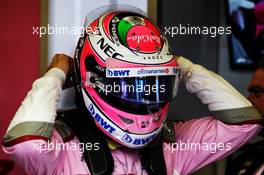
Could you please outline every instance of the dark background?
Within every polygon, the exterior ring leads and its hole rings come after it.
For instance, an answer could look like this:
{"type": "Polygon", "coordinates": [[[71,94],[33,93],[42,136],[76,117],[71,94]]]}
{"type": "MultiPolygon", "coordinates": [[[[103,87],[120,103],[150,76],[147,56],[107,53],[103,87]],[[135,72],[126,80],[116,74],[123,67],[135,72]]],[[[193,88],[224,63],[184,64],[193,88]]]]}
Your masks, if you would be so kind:
{"type": "MultiPolygon", "coordinates": [[[[228,35],[218,35],[218,37],[210,37],[210,35],[178,35],[173,37],[167,36],[175,54],[176,55],[183,56],[191,60],[195,63],[200,64],[211,70],[220,74],[225,78],[241,92],[246,95],[246,88],[251,76],[251,72],[243,71],[239,71],[239,72],[231,70],[229,56],[228,35]]],[[[167,0],[158,1],[158,22],[161,28],[165,30],[164,28],[170,26],[170,27],[182,25],[185,26],[197,26],[204,27],[219,26],[226,27],[226,5],[225,1],[211,0],[187,0],[183,1],[177,0],[173,1],[167,0]]],[[[183,82],[180,87],[179,92],[175,100],[172,102],[170,110],[170,119],[174,120],[198,117],[204,116],[209,114],[208,111],[207,106],[201,104],[200,100],[193,95],[186,92],[183,82]]]]}

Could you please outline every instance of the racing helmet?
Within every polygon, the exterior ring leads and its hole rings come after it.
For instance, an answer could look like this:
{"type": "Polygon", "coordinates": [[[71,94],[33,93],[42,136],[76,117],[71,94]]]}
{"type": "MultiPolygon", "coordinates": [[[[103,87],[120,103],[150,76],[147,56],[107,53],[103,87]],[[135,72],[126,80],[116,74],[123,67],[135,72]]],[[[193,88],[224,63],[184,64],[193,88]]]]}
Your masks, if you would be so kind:
{"type": "Polygon", "coordinates": [[[179,68],[176,60],[171,51],[167,40],[165,36],[160,30],[141,10],[134,7],[126,6],[107,6],[95,10],[87,15],[83,33],[79,40],[75,53],[74,60],[74,69],[77,93],[81,94],[85,105],[98,128],[114,141],[129,148],[140,148],[147,145],[159,135],[168,112],[169,101],[176,96],[179,82],[179,68]]]}

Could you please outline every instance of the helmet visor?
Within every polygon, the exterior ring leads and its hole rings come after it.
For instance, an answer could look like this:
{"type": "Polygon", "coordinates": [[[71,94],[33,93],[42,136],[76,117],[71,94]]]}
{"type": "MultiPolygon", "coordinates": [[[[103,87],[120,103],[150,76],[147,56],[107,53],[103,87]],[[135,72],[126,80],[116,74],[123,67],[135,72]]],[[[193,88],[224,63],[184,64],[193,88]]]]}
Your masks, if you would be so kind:
{"type": "Polygon", "coordinates": [[[103,88],[105,94],[109,93],[109,94],[127,101],[146,104],[154,104],[167,102],[176,96],[178,87],[178,76],[160,76],[138,77],[116,78],[106,78],[103,84],[107,85],[103,88]]]}
{"type": "Polygon", "coordinates": [[[175,97],[177,93],[180,76],[179,68],[175,67],[154,67],[146,69],[139,68],[119,69],[106,69],[106,77],[94,78],[94,85],[99,88],[99,92],[104,94],[109,95],[131,102],[139,103],[144,104],[157,104],[167,102],[175,97]],[[169,75],[163,75],[167,73],[169,75]],[[155,76],[154,74],[159,74],[155,76]]]}

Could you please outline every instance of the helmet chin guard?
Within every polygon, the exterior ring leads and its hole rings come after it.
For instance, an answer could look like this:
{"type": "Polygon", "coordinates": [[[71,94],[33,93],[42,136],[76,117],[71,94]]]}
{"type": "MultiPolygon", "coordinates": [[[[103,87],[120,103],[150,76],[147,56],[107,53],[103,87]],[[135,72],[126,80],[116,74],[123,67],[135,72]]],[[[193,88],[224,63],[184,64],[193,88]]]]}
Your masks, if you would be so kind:
{"type": "Polygon", "coordinates": [[[134,7],[128,6],[109,6],[94,10],[86,19],[85,26],[87,30],[80,39],[75,54],[74,68],[77,93],[80,93],[83,98],[86,107],[93,118],[97,127],[111,139],[129,148],[141,148],[153,141],[160,132],[168,112],[169,101],[176,96],[179,82],[179,68],[176,60],[172,54],[165,36],[151,20],[146,17],[143,11],[134,7]]]}

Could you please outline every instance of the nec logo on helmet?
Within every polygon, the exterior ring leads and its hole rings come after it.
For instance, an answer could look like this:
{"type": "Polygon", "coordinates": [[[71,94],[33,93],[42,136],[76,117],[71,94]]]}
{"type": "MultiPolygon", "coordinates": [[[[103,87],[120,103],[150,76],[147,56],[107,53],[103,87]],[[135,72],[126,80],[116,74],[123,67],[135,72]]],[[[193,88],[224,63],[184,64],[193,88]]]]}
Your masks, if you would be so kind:
{"type": "Polygon", "coordinates": [[[97,45],[100,45],[100,49],[109,57],[114,58],[118,58],[123,57],[123,55],[119,53],[118,54],[112,46],[111,48],[111,45],[107,43],[105,43],[105,37],[104,39],[103,37],[99,39],[97,43],[97,45]]]}
{"type": "Polygon", "coordinates": [[[129,76],[130,70],[111,70],[107,69],[107,77],[122,77],[129,76]]]}
{"type": "Polygon", "coordinates": [[[149,143],[155,138],[156,134],[154,134],[145,138],[133,138],[127,134],[125,134],[122,139],[124,142],[133,144],[134,145],[144,145],[149,143]]]}

